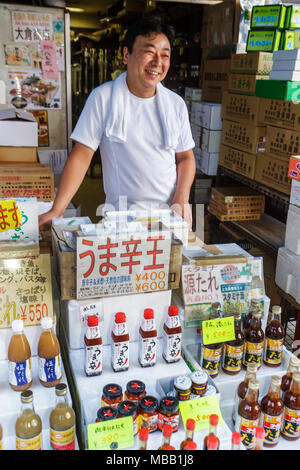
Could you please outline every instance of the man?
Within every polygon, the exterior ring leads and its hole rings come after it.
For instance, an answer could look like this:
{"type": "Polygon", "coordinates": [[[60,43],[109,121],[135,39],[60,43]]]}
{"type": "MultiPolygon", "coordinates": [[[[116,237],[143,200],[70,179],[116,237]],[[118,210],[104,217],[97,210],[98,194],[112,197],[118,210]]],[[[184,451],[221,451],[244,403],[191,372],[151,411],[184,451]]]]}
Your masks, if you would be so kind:
{"type": "Polygon", "coordinates": [[[192,221],[191,212],[188,204],[190,191],[195,173],[195,161],[192,149],[194,145],[189,124],[187,108],[181,97],[159,84],[166,76],[170,66],[171,45],[174,38],[173,28],[163,24],[152,18],[142,18],[128,29],[124,42],[123,61],[128,70],[114,81],[105,83],[92,91],[86,103],[71,137],[76,142],[66,162],[61,178],[59,188],[52,209],[39,217],[39,226],[50,224],[53,218],[60,217],[78,189],[88,169],[95,150],[100,145],[106,205],[111,210],[118,210],[120,196],[126,196],[128,207],[133,206],[142,209],[164,207],[168,204],[185,217],[191,227],[192,221]]]}

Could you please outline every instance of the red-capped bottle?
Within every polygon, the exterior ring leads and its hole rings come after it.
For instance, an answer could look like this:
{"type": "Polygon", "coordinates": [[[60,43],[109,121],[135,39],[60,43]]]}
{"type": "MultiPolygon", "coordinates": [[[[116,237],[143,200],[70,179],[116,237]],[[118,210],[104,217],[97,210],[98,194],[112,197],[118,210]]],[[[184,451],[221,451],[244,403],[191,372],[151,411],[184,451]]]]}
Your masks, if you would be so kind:
{"type": "Polygon", "coordinates": [[[172,433],[173,430],[171,425],[166,424],[166,425],[163,426],[162,441],[162,443],[158,450],[166,450],[167,447],[170,446],[170,441],[172,433]]]}
{"type": "Polygon", "coordinates": [[[265,429],[262,427],[257,427],[255,431],[255,445],[254,450],[263,450],[263,443],[265,435],[265,429]]]}
{"type": "Polygon", "coordinates": [[[157,357],[157,332],[155,323],[154,312],[152,308],[148,308],[144,310],[144,315],[143,319],[142,324],[139,330],[139,362],[142,367],[150,367],[155,365],[157,357]]]}
{"type": "Polygon", "coordinates": [[[231,450],[240,450],[241,440],[241,434],[238,432],[233,432],[232,435],[232,443],[231,450]]]}
{"type": "Polygon", "coordinates": [[[117,312],[115,318],[114,327],[112,333],[112,367],[115,372],[125,371],[129,369],[129,336],[126,323],[126,315],[122,312],[117,312]]]}
{"type": "Polygon", "coordinates": [[[207,450],[218,450],[219,448],[219,441],[217,437],[213,435],[212,435],[208,437],[207,442],[207,450]]]}
{"type": "Polygon", "coordinates": [[[163,357],[166,362],[171,363],[179,361],[181,357],[181,342],[182,330],[178,313],[178,308],[175,304],[168,307],[168,314],[167,319],[163,327],[163,357]]]}
{"type": "Polygon", "coordinates": [[[195,419],[188,419],[186,423],[186,435],[184,441],[182,441],[180,446],[180,450],[186,450],[186,447],[188,443],[194,441],[195,419]]]}
{"type": "Polygon", "coordinates": [[[197,444],[193,441],[191,441],[187,443],[185,450],[191,450],[189,451],[197,450],[197,444]]]}
{"type": "Polygon", "coordinates": [[[148,429],[145,427],[144,427],[140,429],[138,436],[138,450],[147,450],[148,437],[149,433],[148,429]]]}
{"type": "Polygon", "coordinates": [[[87,320],[87,329],[84,340],[85,344],[85,372],[87,376],[92,376],[101,375],[102,371],[102,340],[100,332],[98,316],[94,315],[90,315],[87,320]]]}
{"type": "Polygon", "coordinates": [[[205,435],[204,441],[203,450],[208,450],[207,444],[209,436],[215,436],[217,439],[219,443],[218,448],[219,448],[220,443],[219,439],[216,434],[217,434],[217,428],[219,420],[219,419],[218,415],[214,414],[211,414],[209,420],[209,433],[206,437],[205,435]]]}

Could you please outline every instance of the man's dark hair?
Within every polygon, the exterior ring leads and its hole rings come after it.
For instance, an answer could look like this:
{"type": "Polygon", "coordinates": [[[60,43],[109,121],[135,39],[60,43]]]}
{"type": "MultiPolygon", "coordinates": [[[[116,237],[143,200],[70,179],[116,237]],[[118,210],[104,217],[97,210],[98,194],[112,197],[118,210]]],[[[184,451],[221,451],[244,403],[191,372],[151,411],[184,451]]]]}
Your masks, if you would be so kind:
{"type": "Polygon", "coordinates": [[[164,34],[169,40],[171,47],[175,37],[175,30],[171,25],[167,25],[163,23],[157,18],[147,16],[149,17],[144,17],[138,20],[129,26],[124,39],[123,46],[128,48],[129,53],[132,53],[133,46],[137,36],[149,36],[151,33],[164,34]]]}

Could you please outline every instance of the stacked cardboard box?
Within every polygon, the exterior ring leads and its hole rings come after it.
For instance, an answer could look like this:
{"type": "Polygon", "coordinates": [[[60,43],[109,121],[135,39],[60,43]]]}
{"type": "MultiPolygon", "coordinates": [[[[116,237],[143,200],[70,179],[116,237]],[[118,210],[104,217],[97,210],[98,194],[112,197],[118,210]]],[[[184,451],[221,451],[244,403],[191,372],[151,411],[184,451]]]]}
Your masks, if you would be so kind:
{"type": "Polygon", "coordinates": [[[187,106],[190,120],[191,122],[193,103],[201,102],[202,98],[202,91],[200,88],[196,88],[186,87],[185,90],[184,96],[184,100],[187,106]]]}
{"type": "Polygon", "coordinates": [[[223,91],[227,90],[228,86],[229,71],[230,65],[230,58],[221,58],[213,59],[209,58],[204,60],[203,65],[202,93],[202,99],[209,102],[218,103],[222,103],[222,95],[223,91]]]}

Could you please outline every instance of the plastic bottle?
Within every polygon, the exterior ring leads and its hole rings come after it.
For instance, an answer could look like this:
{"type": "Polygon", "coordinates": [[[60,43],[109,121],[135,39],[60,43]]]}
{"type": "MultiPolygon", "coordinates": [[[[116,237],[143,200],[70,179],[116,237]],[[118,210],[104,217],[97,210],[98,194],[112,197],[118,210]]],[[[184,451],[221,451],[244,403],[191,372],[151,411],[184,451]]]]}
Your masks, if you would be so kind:
{"type": "Polygon", "coordinates": [[[248,389],[245,397],[240,403],[238,409],[238,414],[237,419],[235,425],[235,430],[241,434],[242,438],[243,445],[248,449],[253,449],[255,445],[255,430],[259,425],[260,418],[261,414],[261,409],[258,400],[259,385],[257,380],[250,379],[248,386],[248,389]]]}
{"type": "Polygon", "coordinates": [[[186,423],[186,435],[184,441],[182,441],[180,446],[180,450],[186,450],[186,447],[189,442],[194,441],[195,419],[188,419],[186,423]]]}
{"type": "Polygon", "coordinates": [[[148,308],[144,310],[143,320],[139,332],[139,362],[142,367],[150,367],[155,365],[157,357],[157,332],[155,322],[154,313],[153,309],[148,308]]]}
{"type": "Polygon", "coordinates": [[[240,450],[241,440],[241,434],[238,432],[233,432],[232,435],[232,441],[231,450],[240,450]]]}
{"type": "Polygon", "coordinates": [[[257,364],[251,363],[247,365],[247,369],[246,374],[244,379],[239,385],[237,389],[235,404],[235,405],[232,417],[233,423],[237,422],[236,421],[238,411],[238,407],[240,403],[241,400],[245,398],[247,390],[248,390],[248,384],[250,379],[256,379],[257,368],[257,364]]]}
{"type": "Polygon", "coordinates": [[[75,411],[68,405],[66,396],[67,392],[67,384],[61,383],[55,386],[56,400],[56,407],[51,411],[49,420],[50,432],[50,441],[51,447],[55,450],[75,450],[75,411]]]}
{"type": "Polygon", "coordinates": [[[282,427],[281,434],[284,438],[291,441],[296,440],[300,438],[300,372],[294,372],[291,384],[290,389],[285,392],[284,399],[284,407],[283,423],[282,427]]]}
{"type": "Polygon", "coordinates": [[[87,319],[87,328],[84,340],[85,346],[85,372],[87,376],[97,376],[102,374],[102,341],[99,324],[99,319],[97,315],[90,315],[87,319]]]}
{"type": "Polygon", "coordinates": [[[27,339],[24,333],[23,320],[14,320],[12,323],[12,329],[13,333],[9,344],[8,353],[9,381],[11,388],[16,391],[23,391],[28,389],[32,384],[31,355],[31,350],[27,339]]]}
{"type": "Polygon", "coordinates": [[[217,428],[219,420],[219,419],[218,415],[214,414],[211,414],[209,420],[209,434],[205,436],[204,441],[203,450],[208,450],[207,444],[209,436],[215,436],[218,440],[220,446],[220,442],[218,437],[217,436],[217,428]]]}
{"type": "Polygon", "coordinates": [[[60,382],[62,377],[61,366],[60,346],[56,334],[52,331],[53,321],[51,317],[44,317],[41,321],[42,332],[39,339],[38,346],[39,368],[39,379],[41,384],[46,387],[51,387],[55,386],[60,382]]]}
{"type": "Polygon", "coordinates": [[[281,323],[281,306],[272,306],[272,319],[268,324],[265,331],[265,340],[263,358],[265,364],[270,367],[277,367],[281,365],[282,359],[282,353],[284,341],[284,335],[285,337],[284,329],[281,323]]]}
{"type": "Polygon", "coordinates": [[[171,425],[166,424],[166,425],[163,426],[162,438],[162,442],[160,448],[159,446],[158,450],[166,450],[166,447],[170,445],[170,441],[172,433],[173,430],[171,425]]]}
{"type": "Polygon", "coordinates": [[[262,427],[257,427],[255,431],[255,445],[253,450],[263,450],[263,443],[265,435],[265,429],[262,427]]]}
{"type": "Polygon", "coordinates": [[[189,451],[197,450],[197,444],[193,441],[189,441],[191,442],[188,442],[185,448],[185,450],[191,450],[189,451]]]}
{"type": "Polygon", "coordinates": [[[244,335],[246,331],[250,326],[251,321],[254,312],[260,311],[260,300],[255,298],[253,298],[252,300],[251,298],[250,306],[249,310],[246,316],[243,321],[243,325],[244,333],[244,335]]]}
{"type": "Polygon", "coordinates": [[[261,401],[262,421],[262,427],[265,429],[264,446],[273,447],[277,445],[279,440],[282,421],[283,416],[284,404],[280,396],[280,387],[281,381],[280,377],[276,376],[272,376],[271,381],[267,395],[265,395],[261,401]]]}
{"type": "Polygon", "coordinates": [[[181,343],[182,329],[180,323],[178,312],[178,308],[175,304],[168,307],[168,314],[167,319],[163,327],[163,357],[166,362],[171,363],[179,361],[181,358],[181,343]]]}
{"type": "Polygon", "coordinates": [[[114,327],[112,333],[112,367],[115,372],[125,371],[129,369],[129,336],[126,323],[126,315],[122,312],[117,312],[115,318],[114,327]]]}
{"type": "Polygon", "coordinates": [[[148,436],[149,433],[147,428],[145,427],[144,427],[140,429],[138,436],[138,450],[147,450],[148,436]]]}
{"type": "Polygon", "coordinates": [[[218,450],[219,446],[219,441],[216,436],[212,435],[213,436],[209,436],[207,442],[207,450],[218,450]]]}
{"type": "Polygon", "coordinates": [[[257,312],[253,312],[253,318],[251,319],[250,326],[245,333],[245,344],[243,362],[244,366],[247,366],[248,363],[253,363],[257,364],[259,370],[261,364],[263,355],[264,339],[264,333],[261,327],[261,314],[258,310],[257,312]]]}
{"type": "Polygon", "coordinates": [[[234,316],[235,340],[224,343],[224,348],[222,362],[222,368],[225,373],[229,375],[235,375],[239,373],[242,367],[242,362],[244,346],[244,336],[242,332],[241,318],[241,314],[237,313],[234,316]]]}
{"type": "Polygon", "coordinates": [[[282,400],[284,400],[284,396],[286,391],[290,389],[293,373],[299,371],[300,369],[300,359],[293,355],[290,359],[288,369],[286,374],[282,377],[281,382],[281,396],[282,400]]]}
{"type": "Polygon", "coordinates": [[[16,442],[16,450],[42,450],[42,424],[41,420],[39,416],[35,411],[33,401],[33,394],[31,390],[26,390],[21,393],[21,413],[17,420],[15,424],[16,442]]]}

